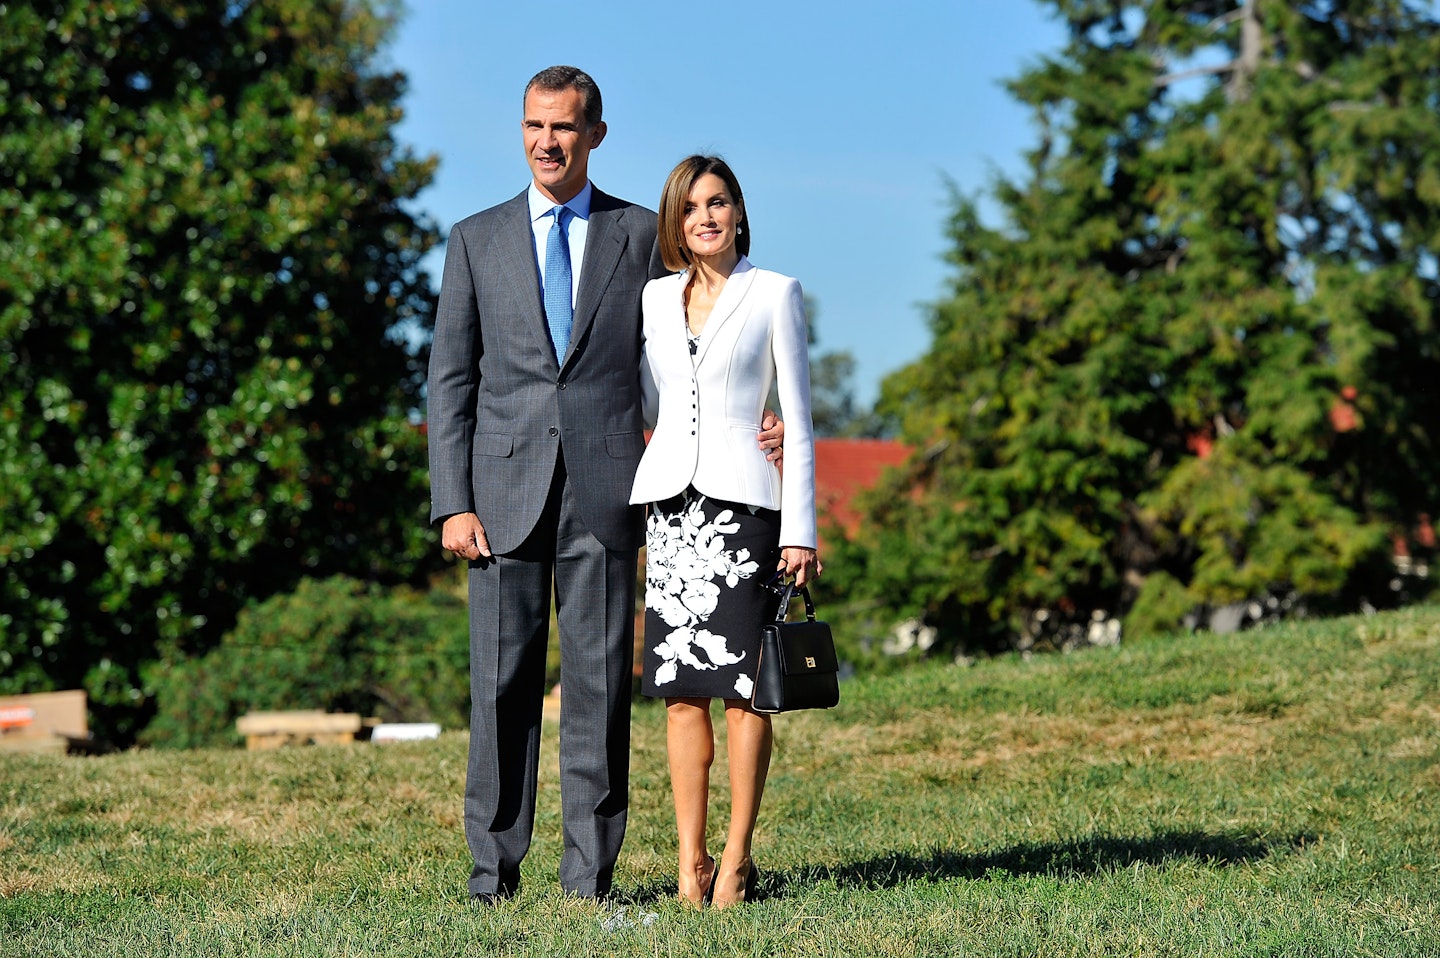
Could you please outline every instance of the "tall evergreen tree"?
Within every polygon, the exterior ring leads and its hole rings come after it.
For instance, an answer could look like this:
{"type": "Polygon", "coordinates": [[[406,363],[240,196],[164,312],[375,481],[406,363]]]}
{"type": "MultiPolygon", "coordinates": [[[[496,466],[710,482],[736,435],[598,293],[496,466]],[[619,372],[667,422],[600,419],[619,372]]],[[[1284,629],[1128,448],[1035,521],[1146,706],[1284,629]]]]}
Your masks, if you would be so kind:
{"type": "Polygon", "coordinates": [[[886,380],[881,405],[920,451],[910,469],[870,499],[865,541],[828,565],[905,614],[926,614],[958,638],[1028,644],[1095,614],[1126,614],[1132,631],[1174,629],[1188,612],[1274,595],[1294,595],[1312,606],[1381,599],[1392,536],[1405,536],[1440,503],[1440,344],[1435,336],[1440,240],[1440,26],[1428,8],[1398,0],[1287,2],[1279,0],[1051,0],[1070,33],[1066,47],[1009,85],[1037,118],[1041,135],[1023,182],[999,181],[993,193],[1006,225],[987,228],[970,198],[957,197],[951,222],[953,294],[933,310],[933,345],[922,359],[886,380]]]}
{"type": "Polygon", "coordinates": [[[223,4],[172,0],[0,2],[0,501],[0,692],[83,685],[107,733],[128,738],[147,711],[144,665],[164,655],[191,656],[212,646],[246,600],[289,588],[303,575],[347,574],[377,580],[413,578],[425,563],[423,440],[406,416],[419,402],[424,360],[406,342],[423,340],[434,307],[418,260],[439,238],[402,205],[430,181],[435,160],[417,158],[393,140],[404,77],[377,68],[376,55],[393,24],[394,11],[363,0],[253,0],[223,4]]]}

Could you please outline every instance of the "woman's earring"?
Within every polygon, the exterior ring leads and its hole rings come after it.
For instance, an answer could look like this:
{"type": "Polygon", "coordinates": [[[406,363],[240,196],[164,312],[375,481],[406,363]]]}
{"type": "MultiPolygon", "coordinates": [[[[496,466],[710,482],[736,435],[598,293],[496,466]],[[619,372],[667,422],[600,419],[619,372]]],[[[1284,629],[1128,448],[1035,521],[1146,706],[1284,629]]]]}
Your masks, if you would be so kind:
{"type": "Polygon", "coordinates": [[[742,226],[737,225],[737,230],[736,228],[737,235],[743,235],[744,231],[742,226]]]}

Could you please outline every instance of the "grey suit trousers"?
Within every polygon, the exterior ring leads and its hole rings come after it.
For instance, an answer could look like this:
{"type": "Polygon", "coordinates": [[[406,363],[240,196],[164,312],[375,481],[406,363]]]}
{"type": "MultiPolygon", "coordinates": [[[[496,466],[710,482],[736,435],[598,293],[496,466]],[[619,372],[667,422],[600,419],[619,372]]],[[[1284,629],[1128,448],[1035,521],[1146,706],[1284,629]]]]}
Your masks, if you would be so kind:
{"type": "Polygon", "coordinates": [[[542,700],[552,594],[557,597],[562,695],[560,791],[563,813],[562,888],[575,895],[600,896],[609,892],[626,825],[637,549],[610,551],[585,527],[561,452],[540,521],[516,551],[469,564],[472,714],[464,814],[466,835],[475,863],[469,883],[470,894],[512,894],[518,888],[520,863],[531,843],[536,804],[542,700]]]}

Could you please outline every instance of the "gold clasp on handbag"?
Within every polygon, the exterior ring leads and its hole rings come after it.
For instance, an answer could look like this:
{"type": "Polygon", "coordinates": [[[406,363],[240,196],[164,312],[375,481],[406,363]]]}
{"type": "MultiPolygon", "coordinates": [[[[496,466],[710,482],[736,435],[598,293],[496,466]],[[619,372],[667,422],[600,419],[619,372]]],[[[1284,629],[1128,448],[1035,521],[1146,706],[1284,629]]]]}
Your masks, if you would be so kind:
{"type": "Polygon", "coordinates": [[[805,659],[806,667],[813,670],[816,666],[816,659],[812,656],[806,656],[805,659]]]}

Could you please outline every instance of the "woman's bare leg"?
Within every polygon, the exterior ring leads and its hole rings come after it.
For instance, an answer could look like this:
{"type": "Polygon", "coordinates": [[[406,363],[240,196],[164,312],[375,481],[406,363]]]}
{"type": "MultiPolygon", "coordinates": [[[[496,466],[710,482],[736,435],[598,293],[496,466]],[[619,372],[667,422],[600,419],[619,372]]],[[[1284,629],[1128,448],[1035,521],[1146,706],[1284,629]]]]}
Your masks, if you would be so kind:
{"type": "Polygon", "coordinates": [[[667,748],[678,835],[678,885],[681,898],[700,905],[714,881],[715,864],[706,850],[709,774],[714,758],[714,737],[708,698],[667,698],[667,748]]]}
{"type": "Polygon", "coordinates": [[[714,903],[717,908],[746,901],[746,879],[753,867],[752,850],[753,838],[770,762],[773,743],[773,732],[770,715],[754,712],[744,700],[726,700],[727,741],[732,802],[731,819],[722,863],[716,875],[714,903]]]}

